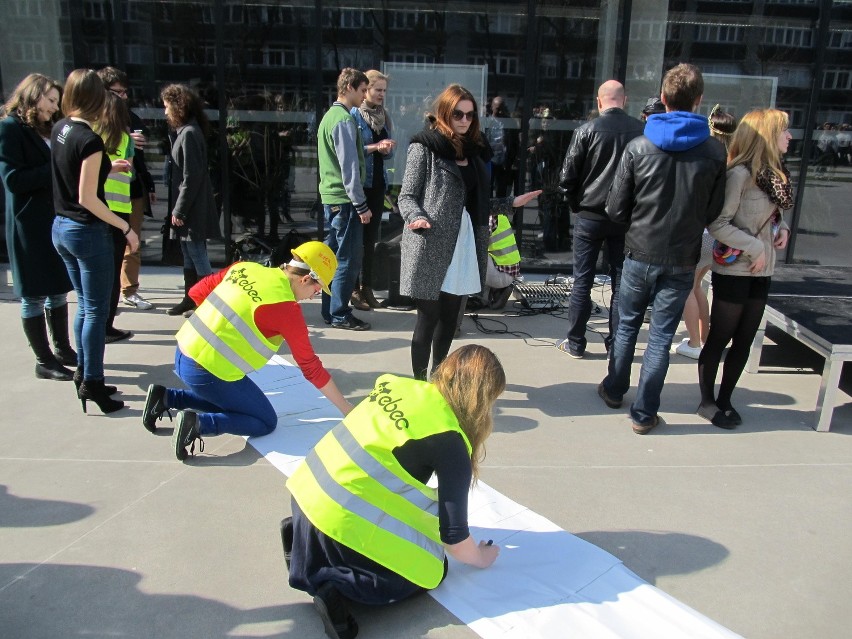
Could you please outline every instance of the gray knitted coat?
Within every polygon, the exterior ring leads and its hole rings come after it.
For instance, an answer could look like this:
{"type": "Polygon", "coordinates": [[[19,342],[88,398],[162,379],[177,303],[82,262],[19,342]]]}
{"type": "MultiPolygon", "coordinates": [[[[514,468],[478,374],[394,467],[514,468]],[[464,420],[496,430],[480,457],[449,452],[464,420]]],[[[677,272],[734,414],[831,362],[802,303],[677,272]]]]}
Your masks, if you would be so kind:
{"type": "MultiPolygon", "coordinates": [[[[467,194],[461,173],[453,159],[438,155],[424,144],[420,133],[412,142],[408,149],[405,173],[397,205],[405,222],[401,245],[401,268],[400,293],[417,299],[437,300],[454,252],[461,224],[461,217],[467,194]],[[413,231],[406,226],[418,219],[427,219],[432,228],[413,231]]],[[[489,236],[488,214],[511,214],[512,197],[490,199],[490,184],[484,162],[479,156],[467,157],[477,167],[478,185],[478,211],[469,211],[473,224],[480,280],[484,284],[489,236]]]]}

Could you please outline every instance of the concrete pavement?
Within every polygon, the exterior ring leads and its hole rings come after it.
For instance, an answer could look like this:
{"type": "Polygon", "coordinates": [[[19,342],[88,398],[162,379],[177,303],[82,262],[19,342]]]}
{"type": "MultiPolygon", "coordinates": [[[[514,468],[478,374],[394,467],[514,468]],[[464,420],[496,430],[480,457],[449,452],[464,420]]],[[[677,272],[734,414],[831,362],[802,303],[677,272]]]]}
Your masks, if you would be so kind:
{"type": "MultiPolygon", "coordinates": [[[[486,329],[500,329],[498,321],[519,335],[481,333],[468,317],[456,345],[475,342],[491,347],[504,363],[510,384],[497,405],[495,428],[482,469],[483,481],[569,531],[614,554],[641,577],[737,633],[756,639],[784,637],[846,638],[852,615],[847,600],[852,587],[852,548],[847,530],[852,523],[852,403],[847,395],[835,414],[831,433],[815,433],[810,426],[819,380],[813,369],[822,360],[782,335],[766,345],[759,375],[744,375],[734,399],[745,423],[733,432],[718,430],[692,414],[698,402],[695,362],[673,354],[661,412],[665,424],[644,437],[632,434],[625,410],[608,410],[594,392],[607,367],[601,338],[591,334],[587,358],[575,361],[552,346],[565,335],[565,319],[555,316],[512,317],[489,311],[479,313],[486,329]]],[[[288,587],[277,531],[278,520],[290,512],[284,477],[239,437],[207,438],[205,452],[184,464],[173,459],[168,421],[152,436],[139,421],[148,383],[173,383],[174,334],[182,321],[163,312],[183,294],[179,269],[143,268],[143,292],[158,308],[145,312],[123,307],[115,325],[134,331],[133,339],[107,346],[107,380],[118,385],[128,407],[106,418],[90,403],[90,416],[83,415],[71,383],[36,380],[5,271],[0,271],[0,321],[7,328],[2,345],[0,440],[0,636],[17,638],[96,637],[324,637],[309,597],[288,587]]],[[[330,329],[320,321],[318,301],[302,304],[315,348],[345,394],[354,399],[365,396],[379,372],[410,374],[409,343],[414,312],[375,311],[358,315],[374,324],[371,332],[353,333],[330,329]]],[[[392,637],[462,638],[476,635],[428,596],[380,609],[353,608],[364,639],[392,637]]],[[[603,330],[604,318],[593,318],[591,325],[603,330]]]]}

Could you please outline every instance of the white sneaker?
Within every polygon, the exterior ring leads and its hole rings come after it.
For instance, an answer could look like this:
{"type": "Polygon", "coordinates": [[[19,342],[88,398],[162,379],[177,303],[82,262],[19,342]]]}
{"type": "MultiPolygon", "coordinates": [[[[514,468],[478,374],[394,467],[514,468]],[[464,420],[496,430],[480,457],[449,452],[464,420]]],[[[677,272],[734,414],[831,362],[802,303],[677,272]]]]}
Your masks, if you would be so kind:
{"type": "Polygon", "coordinates": [[[153,304],[146,300],[136,293],[123,297],[123,301],[126,305],[134,307],[140,310],[148,310],[153,308],[153,304]]]}
{"type": "Polygon", "coordinates": [[[699,358],[702,348],[700,347],[693,347],[689,345],[689,338],[684,338],[680,344],[675,349],[675,353],[679,354],[686,357],[697,360],[699,358]]]}

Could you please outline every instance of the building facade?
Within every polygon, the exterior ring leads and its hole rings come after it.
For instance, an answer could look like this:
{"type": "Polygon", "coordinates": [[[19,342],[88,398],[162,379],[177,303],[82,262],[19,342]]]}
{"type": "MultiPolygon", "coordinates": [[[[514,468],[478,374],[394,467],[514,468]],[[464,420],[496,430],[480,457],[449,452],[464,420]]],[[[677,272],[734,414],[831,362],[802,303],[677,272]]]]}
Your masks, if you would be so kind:
{"type": "MultiPolygon", "coordinates": [[[[663,72],[680,61],[696,63],[706,75],[707,87],[701,111],[707,115],[715,103],[738,117],[753,108],[771,106],[789,112],[794,140],[787,160],[797,186],[796,207],[789,215],[793,233],[785,258],[790,262],[852,266],[846,218],[852,196],[850,129],[852,122],[852,2],[823,0],[458,0],[454,2],[402,0],[201,0],[4,0],[0,15],[0,78],[4,95],[33,70],[61,80],[72,68],[114,65],[129,72],[132,103],[150,126],[152,141],[168,146],[159,91],[170,82],[190,83],[205,97],[217,134],[211,140],[211,167],[222,201],[224,226],[278,233],[291,221],[316,219],[316,158],[312,129],[334,97],[335,78],[342,67],[393,69],[387,103],[401,141],[419,128],[433,91],[421,76],[442,84],[475,77],[473,91],[485,103],[499,94],[510,113],[500,121],[515,150],[516,189],[545,188],[545,198],[524,213],[522,247],[528,262],[563,270],[571,267],[568,211],[556,190],[556,176],[573,130],[593,114],[597,85],[612,77],[624,81],[629,98],[628,111],[636,116],[648,97],[658,95],[663,72]]],[[[404,165],[404,143],[394,162],[393,183],[400,184],[404,165]]]]}

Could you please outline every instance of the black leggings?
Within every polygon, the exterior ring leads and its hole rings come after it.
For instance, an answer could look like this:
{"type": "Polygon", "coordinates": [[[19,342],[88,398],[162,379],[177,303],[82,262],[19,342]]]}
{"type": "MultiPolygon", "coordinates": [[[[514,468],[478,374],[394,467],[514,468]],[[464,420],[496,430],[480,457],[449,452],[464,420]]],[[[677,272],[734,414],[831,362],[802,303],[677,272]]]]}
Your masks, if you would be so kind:
{"type": "Polygon", "coordinates": [[[429,368],[430,351],[432,356],[432,371],[447,357],[455,333],[462,297],[441,292],[438,300],[415,299],[417,311],[417,318],[411,344],[411,355],[414,378],[426,381],[429,368]]]}
{"type": "Polygon", "coordinates": [[[731,396],[748,359],[750,348],[760,324],[766,303],[765,299],[748,299],[743,303],[736,303],[722,300],[714,297],[712,304],[710,329],[708,337],[699,357],[698,364],[699,381],[702,405],[715,404],[722,411],[731,410],[731,396]],[[715,380],[723,352],[730,340],[731,346],[725,359],[718,395],[714,397],[715,380]]]}

